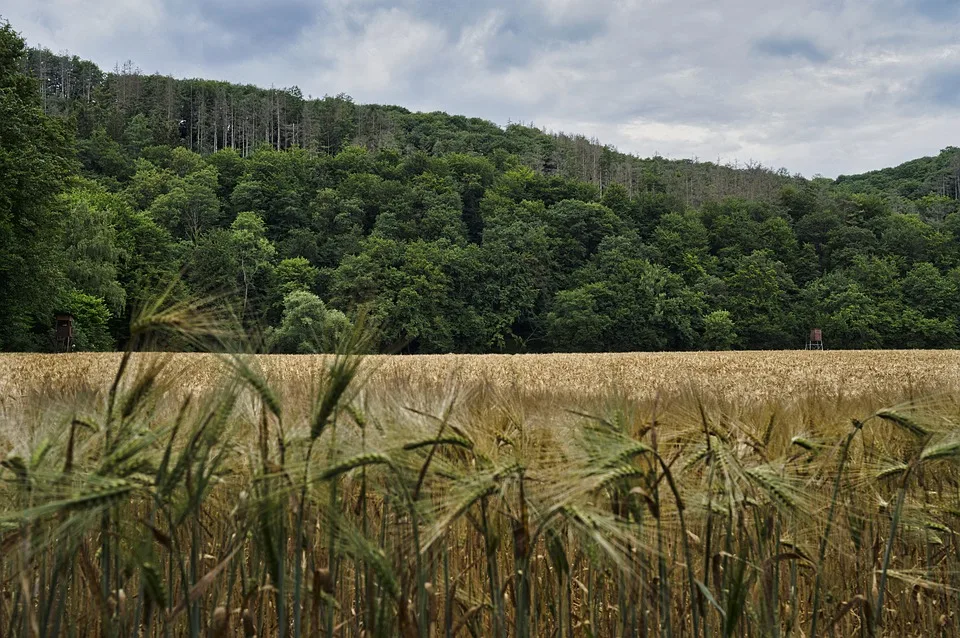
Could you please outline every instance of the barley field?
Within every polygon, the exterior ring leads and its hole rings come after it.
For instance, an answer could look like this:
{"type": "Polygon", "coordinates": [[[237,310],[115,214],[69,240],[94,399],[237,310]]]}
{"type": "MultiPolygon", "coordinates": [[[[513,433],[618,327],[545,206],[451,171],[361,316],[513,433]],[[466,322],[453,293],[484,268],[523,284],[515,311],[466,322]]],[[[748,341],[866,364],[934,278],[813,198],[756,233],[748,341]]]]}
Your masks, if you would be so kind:
{"type": "MultiPolygon", "coordinates": [[[[355,334],[336,357],[140,353],[1,356],[0,380],[0,636],[475,636],[957,636],[960,578],[960,354],[952,352],[785,352],[492,356],[356,356],[362,337],[355,334]]],[[[150,334],[170,324],[160,318],[140,324],[133,343],[148,347],[150,334]]]]}
{"type": "MultiPolygon", "coordinates": [[[[385,355],[365,357],[363,368],[370,370],[369,383],[374,386],[403,384],[426,389],[482,385],[525,393],[589,397],[618,394],[641,400],[691,390],[726,398],[739,404],[792,397],[887,397],[905,392],[926,393],[960,389],[960,351],[800,351],[591,354],[498,355],[385,355]]],[[[9,398],[45,390],[106,386],[112,381],[123,354],[78,353],[67,355],[20,354],[0,355],[0,393],[9,398]]],[[[309,383],[332,361],[330,355],[251,355],[261,372],[281,388],[309,383]]],[[[176,392],[205,391],[229,370],[222,358],[211,354],[173,354],[165,366],[177,375],[176,392]]]]}

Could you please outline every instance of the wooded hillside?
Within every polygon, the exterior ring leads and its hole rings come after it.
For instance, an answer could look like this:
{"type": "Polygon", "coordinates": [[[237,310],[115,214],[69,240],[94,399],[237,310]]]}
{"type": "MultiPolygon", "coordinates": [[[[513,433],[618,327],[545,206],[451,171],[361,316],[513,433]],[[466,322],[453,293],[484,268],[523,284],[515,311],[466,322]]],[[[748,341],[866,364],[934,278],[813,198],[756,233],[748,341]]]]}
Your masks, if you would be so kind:
{"type": "Polygon", "coordinates": [[[381,347],[415,352],[586,351],[803,347],[809,327],[822,327],[828,348],[954,347],[960,343],[960,214],[958,210],[959,149],[866,175],[810,180],[761,167],[635,157],[583,137],[441,113],[413,113],[401,107],[356,104],[346,95],[308,99],[297,89],[272,89],[141,74],[129,63],[108,73],[76,57],[28,49],[9,27],[1,33],[0,86],[16,88],[1,94],[4,177],[0,182],[0,242],[10,250],[0,265],[0,294],[13,301],[0,334],[1,349],[48,349],[53,311],[66,310],[77,316],[78,349],[113,349],[122,339],[134,308],[176,279],[175,295],[187,298],[212,294],[271,349],[289,352],[323,350],[365,309],[382,331],[381,347]],[[43,196],[27,202],[17,197],[33,179],[43,196]]]}

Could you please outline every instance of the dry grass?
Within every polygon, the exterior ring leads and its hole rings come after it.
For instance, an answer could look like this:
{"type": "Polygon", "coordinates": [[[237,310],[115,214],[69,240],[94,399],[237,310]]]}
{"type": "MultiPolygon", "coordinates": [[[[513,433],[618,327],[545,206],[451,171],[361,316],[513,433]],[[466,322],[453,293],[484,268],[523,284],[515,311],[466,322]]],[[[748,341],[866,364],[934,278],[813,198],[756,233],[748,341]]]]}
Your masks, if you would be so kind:
{"type": "Polygon", "coordinates": [[[367,357],[355,371],[352,358],[275,356],[232,359],[207,355],[135,355],[112,390],[122,355],[5,355],[0,361],[0,635],[516,636],[956,636],[960,562],[960,352],[798,352],[516,356],[367,357]]]}

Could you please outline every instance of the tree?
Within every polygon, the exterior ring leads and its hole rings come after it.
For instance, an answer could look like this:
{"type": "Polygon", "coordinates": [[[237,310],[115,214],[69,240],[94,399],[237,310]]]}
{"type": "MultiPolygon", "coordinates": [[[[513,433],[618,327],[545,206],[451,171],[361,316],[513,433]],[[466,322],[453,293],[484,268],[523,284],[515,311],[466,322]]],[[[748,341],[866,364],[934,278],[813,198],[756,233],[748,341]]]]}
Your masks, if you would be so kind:
{"type": "Polygon", "coordinates": [[[794,229],[799,242],[812,244],[820,255],[823,251],[828,242],[830,232],[844,226],[843,216],[835,210],[829,209],[812,211],[796,221],[794,229]]]}
{"type": "Polygon", "coordinates": [[[148,118],[143,113],[139,113],[130,120],[124,131],[123,139],[127,152],[135,157],[140,155],[143,149],[153,144],[153,132],[148,118]]]}
{"type": "Polygon", "coordinates": [[[596,251],[603,239],[616,234],[624,229],[624,224],[611,210],[602,205],[573,200],[563,200],[547,210],[552,231],[557,238],[556,262],[563,271],[570,272],[584,264],[596,251]]]}
{"type": "Polygon", "coordinates": [[[806,329],[817,327],[821,328],[830,348],[870,349],[884,347],[885,336],[891,334],[893,328],[889,311],[868,294],[859,283],[841,273],[834,273],[810,284],[800,293],[800,302],[806,310],[805,323],[802,327],[806,329]]]}
{"type": "Polygon", "coordinates": [[[410,187],[390,198],[377,217],[373,231],[382,236],[403,241],[412,241],[419,238],[429,241],[444,239],[461,244],[466,242],[466,227],[462,218],[462,202],[452,180],[448,178],[441,178],[431,173],[423,173],[413,178],[410,187]]]}
{"type": "Polygon", "coordinates": [[[730,312],[737,318],[738,330],[745,346],[749,348],[779,348],[790,347],[797,339],[790,299],[794,284],[783,263],[777,260],[772,252],[764,250],[754,252],[737,260],[731,273],[727,279],[730,312]]]}
{"type": "Polygon", "coordinates": [[[334,352],[342,339],[352,328],[350,321],[343,313],[330,309],[314,294],[302,290],[292,292],[285,297],[283,303],[283,314],[280,326],[269,334],[268,345],[274,352],[304,354],[334,352]]]}
{"type": "Polygon", "coordinates": [[[122,200],[96,184],[87,182],[76,186],[63,196],[63,205],[66,212],[64,252],[66,256],[65,271],[74,287],[87,294],[101,299],[113,313],[122,313],[125,303],[125,291],[117,279],[120,256],[116,226],[118,211],[124,207],[122,200]]]}
{"type": "Polygon", "coordinates": [[[240,212],[231,225],[231,244],[238,269],[240,290],[242,294],[241,317],[246,318],[251,307],[259,305],[251,301],[257,302],[265,297],[269,288],[269,279],[273,273],[273,264],[276,254],[276,249],[266,237],[266,227],[261,217],[251,212],[240,212]]]}
{"type": "Polygon", "coordinates": [[[123,287],[126,304],[126,312],[115,325],[121,331],[125,331],[133,312],[169,288],[172,282],[178,282],[176,294],[187,294],[179,275],[188,247],[175,241],[168,231],[157,224],[147,212],[133,210],[122,205],[116,212],[115,225],[117,232],[117,245],[119,249],[117,269],[117,279],[123,287]]]}
{"type": "Polygon", "coordinates": [[[342,196],[338,191],[331,189],[321,189],[309,205],[309,225],[290,228],[280,242],[281,251],[288,256],[303,256],[308,258],[316,265],[323,267],[334,267],[341,262],[344,255],[357,253],[364,236],[365,213],[358,201],[342,196]]]}
{"type": "Polygon", "coordinates": [[[911,263],[930,260],[933,256],[934,240],[934,233],[932,228],[915,215],[896,214],[884,217],[876,224],[879,228],[881,237],[880,244],[885,254],[900,255],[911,263]]]}
{"type": "Polygon", "coordinates": [[[682,213],[672,212],[662,216],[653,233],[653,243],[659,252],[659,261],[675,272],[683,275],[688,282],[695,281],[704,275],[715,270],[716,260],[709,252],[710,235],[700,216],[697,212],[690,210],[682,213]]]}
{"type": "Polygon", "coordinates": [[[955,319],[960,312],[960,291],[957,287],[957,283],[944,275],[932,264],[927,262],[922,262],[914,265],[900,281],[900,287],[904,303],[927,317],[942,319],[955,319]]]}
{"type": "Polygon", "coordinates": [[[101,127],[95,130],[91,137],[80,141],[78,152],[79,156],[87,173],[91,176],[98,176],[111,178],[116,183],[126,182],[133,175],[133,162],[119,143],[109,135],[105,128],[101,127]]]}
{"type": "Polygon", "coordinates": [[[205,161],[216,169],[218,184],[217,195],[221,202],[229,202],[234,189],[242,177],[245,166],[242,156],[235,150],[231,148],[227,148],[218,151],[206,157],[205,161]]]}
{"type": "Polygon", "coordinates": [[[555,348],[562,351],[598,352],[605,349],[608,331],[613,320],[598,309],[599,299],[610,296],[602,283],[596,283],[569,290],[564,290],[557,293],[551,310],[546,317],[548,339],[555,348]]]}
{"type": "MultiPolygon", "coordinates": [[[[238,258],[236,253],[233,233],[229,229],[215,228],[200,235],[194,244],[187,260],[187,278],[194,291],[204,295],[215,296],[224,299],[225,306],[235,301],[238,289],[239,267],[238,258]]],[[[234,311],[240,311],[235,306],[234,311]]]]}
{"type": "Polygon", "coordinates": [[[109,323],[112,316],[103,299],[74,290],[67,295],[63,310],[74,316],[74,334],[73,345],[75,351],[109,351],[115,349],[116,342],[109,330],[109,323]]]}
{"type": "Polygon", "coordinates": [[[282,260],[276,267],[276,277],[280,292],[284,298],[291,293],[299,291],[311,292],[316,285],[320,273],[305,257],[295,257],[282,260]]]}
{"type": "Polygon", "coordinates": [[[263,219],[271,239],[277,239],[282,230],[306,224],[309,204],[321,183],[321,167],[323,163],[320,159],[304,150],[294,148],[283,152],[261,148],[246,160],[246,170],[231,194],[233,210],[254,212],[263,219]]]}
{"type": "Polygon", "coordinates": [[[724,166],[710,162],[631,157],[580,135],[550,134],[525,125],[500,126],[478,119],[440,113],[415,113],[397,106],[357,105],[346,95],[306,101],[298,89],[280,90],[137,74],[131,65],[104,75],[93,64],[39,50],[17,63],[22,43],[7,27],[2,89],[0,180],[0,347],[15,333],[22,348],[43,344],[51,311],[75,291],[96,298],[110,311],[112,335],[120,340],[133,308],[185,271],[173,295],[218,293],[252,330],[281,320],[282,300],[292,292],[312,292],[349,315],[365,305],[384,330],[384,344],[402,344],[410,352],[796,347],[812,325],[824,328],[832,347],[959,346],[960,273],[960,148],[946,148],[940,155],[860,176],[805,179],[758,165],[724,166]],[[79,157],[90,181],[78,182],[48,157],[68,162],[72,144],[43,113],[54,114],[77,132],[79,157]],[[44,80],[41,88],[18,75],[23,67],[44,80]]]}
{"type": "Polygon", "coordinates": [[[456,153],[452,153],[444,157],[445,168],[453,178],[458,187],[462,205],[462,217],[465,224],[470,241],[477,242],[482,235],[483,227],[482,220],[480,216],[480,203],[486,191],[494,182],[496,170],[493,164],[488,158],[456,153]]]}
{"type": "Polygon", "coordinates": [[[169,230],[176,237],[195,241],[201,233],[216,226],[220,220],[220,202],[216,196],[217,184],[216,169],[211,166],[202,168],[181,178],[173,177],[170,190],[156,198],[150,206],[151,216],[160,224],[169,230]]]}
{"type": "Polygon", "coordinates": [[[739,340],[735,329],[735,325],[728,311],[718,310],[710,313],[703,318],[703,346],[709,350],[729,350],[739,340]]]}
{"type": "Polygon", "coordinates": [[[72,141],[64,126],[44,115],[35,82],[21,72],[20,60],[24,52],[24,41],[7,23],[0,26],[0,301],[0,350],[39,348],[58,301],[67,285],[61,270],[62,213],[56,202],[57,195],[63,191],[67,177],[76,171],[72,141]]]}
{"type": "Polygon", "coordinates": [[[374,235],[365,241],[360,253],[346,257],[331,276],[331,303],[338,308],[366,307],[383,340],[384,345],[404,347],[411,351],[432,352],[451,352],[458,343],[484,341],[480,323],[468,305],[469,286],[476,277],[476,248],[455,245],[446,240],[428,242],[420,240],[408,244],[374,235]]]}
{"type": "Polygon", "coordinates": [[[162,195],[167,193],[178,183],[171,170],[161,168],[156,164],[143,158],[135,160],[135,170],[133,175],[123,191],[134,206],[141,210],[147,210],[162,195]]]}
{"type": "Polygon", "coordinates": [[[687,287],[680,276],[643,258],[629,243],[607,241],[591,263],[573,276],[580,286],[556,293],[548,320],[553,340],[551,346],[574,350],[647,351],[691,348],[697,345],[697,329],[703,313],[702,301],[696,293],[687,287]],[[577,333],[565,331],[577,325],[581,326],[587,339],[581,342],[577,333]],[[591,317],[598,325],[600,331],[582,326],[591,317]]]}
{"type": "Polygon", "coordinates": [[[549,236],[550,229],[545,219],[546,212],[541,204],[529,202],[517,204],[501,196],[488,191],[480,205],[484,228],[480,250],[482,273],[478,305],[489,326],[490,346],[505,349],[517,346],[524,349],[530,340],[542,339],[540,316],[558,287],[556,280],[558,268],[553,264],[555,240],[549,236]]]}

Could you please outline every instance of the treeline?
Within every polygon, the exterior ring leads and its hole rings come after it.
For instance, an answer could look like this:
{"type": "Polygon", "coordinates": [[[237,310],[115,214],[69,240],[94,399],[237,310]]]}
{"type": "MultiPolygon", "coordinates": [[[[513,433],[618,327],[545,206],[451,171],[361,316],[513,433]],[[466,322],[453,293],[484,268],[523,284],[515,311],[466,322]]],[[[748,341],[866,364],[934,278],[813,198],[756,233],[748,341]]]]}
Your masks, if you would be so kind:
{"type": "Polygon", "coordinates": [[[182,298],[213,296],[276,352],[327,349],[362,309],[377,323],[384,347],[411,352],[603,351],[803,347],[809,327],[821,327],[828,348],[955,347],[960,339],[960,217],[956,199],[933,191],[904,195],[816,179],[810,181],[757,167],[739,169],[708,163],[637,159],[587,140],[515,125],[502,128],[481,120],[354,103],[344,96],[305,101],[299,93],[141,75],[128,67],[107,75],[79,59],[26,50],[11,29],[5,29],[0,86],[0,108],[17,118],[0,118],[1,166],[22,181],[1,180],[0,293],[13,302],[0,312],[0,349],[49,349],[52,313],[67,310],[76,316],[78,349],[112,349],[122,342],[133,309],[173,282],[182,298]]]}
{"type": "MultiPolygon", "coordinates": [[[[860,192],[883,193],[912,200],[920,200],[926,197],[945,197],[951,199],[960,198],[960,148],[950,146],[934,157],[925,157],[909,161],[899,166],[873,171],[859,175],[838,177],[837,183],[840,188],[849,192],[860,192]]],[[[930,203],[935,203],[937,199],[931,199],[930,203]]]]}
{"type": "MultiPolygon", "coordinates": [[[[591,183],[601,189],[614,182],[625,186],[629,194],[664,191],[680,196],[686,204],[697,206],[706,200],[731,196],[770,200],[784,184],[793,181],[784,168],[776,172],[762,165],[726,166],[719,163],[637,158],[580,135],[552,134],[518,123],[502,128],[486,120],[437,113],[412,113],[403,107],[357,104],[346,94],[306,100],[299,88],[269,89],[205,80],[179,80],[163,75],[145,75],[130,61],[105,74],[90,62],[40,49],[29,49],[20,67],[37,79],[45,113],[74,119],[80,140],[104,134],[135,149],[153,145],[181,146],[202,154],[232,148],[246,158],[263,144],[280,151],[294,146],[330,155],[350,146],[360,146],[372,152],[394,150],[404,154],[421,151],[435,157],[449,153],[471,153],[485,156],[512,155],[537,172],[591,183]]],[[[115,170],[128,175],[131,167],[116,166],[115,170]]]]}

